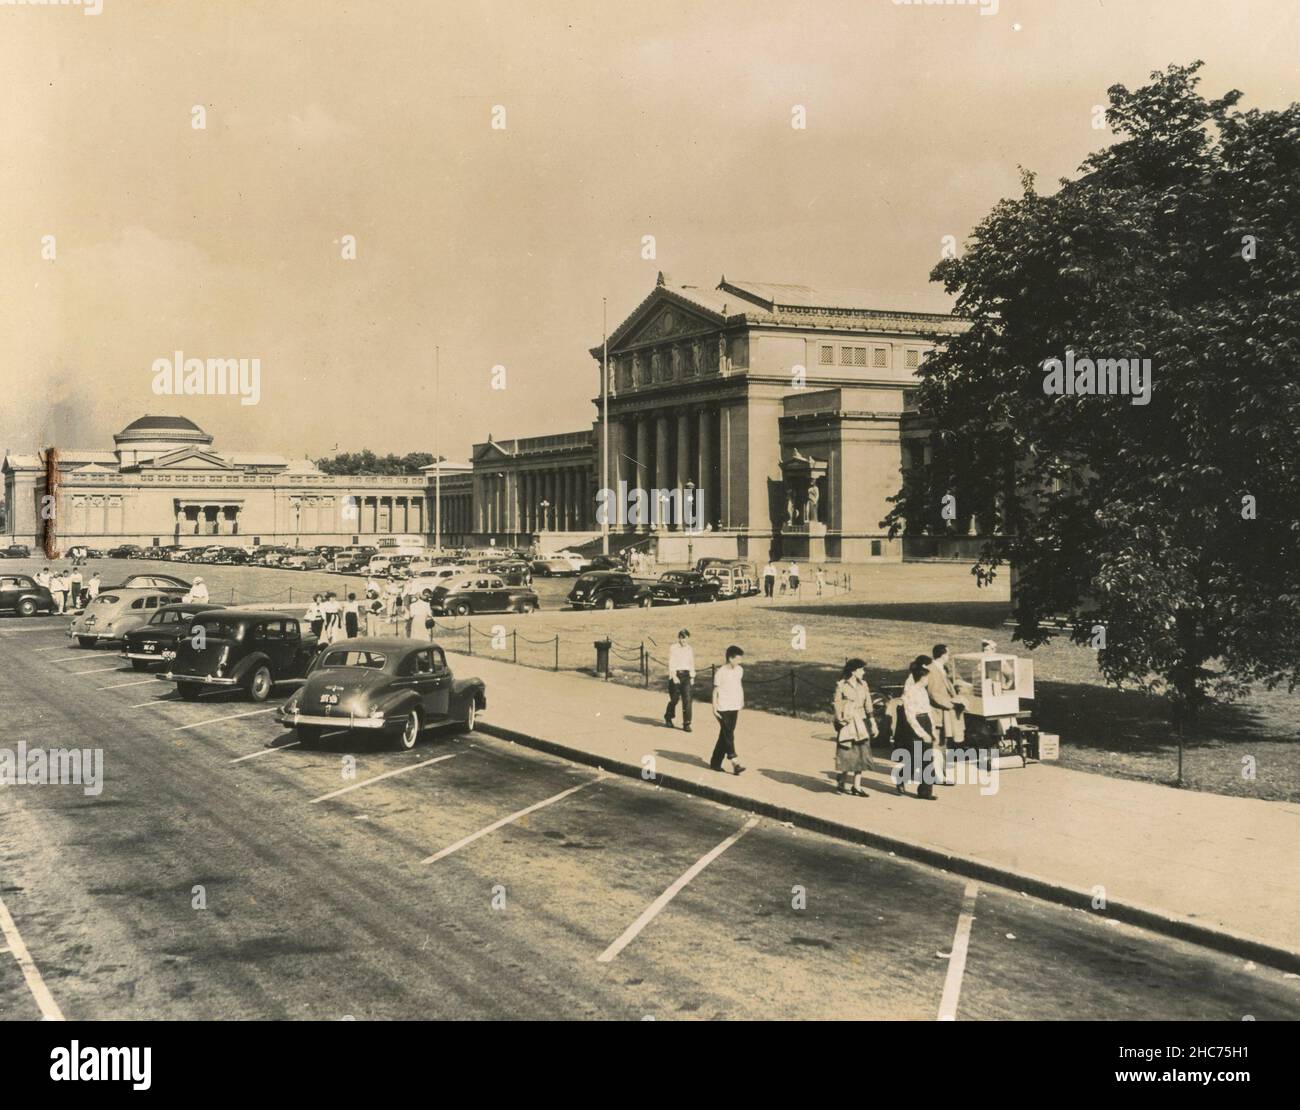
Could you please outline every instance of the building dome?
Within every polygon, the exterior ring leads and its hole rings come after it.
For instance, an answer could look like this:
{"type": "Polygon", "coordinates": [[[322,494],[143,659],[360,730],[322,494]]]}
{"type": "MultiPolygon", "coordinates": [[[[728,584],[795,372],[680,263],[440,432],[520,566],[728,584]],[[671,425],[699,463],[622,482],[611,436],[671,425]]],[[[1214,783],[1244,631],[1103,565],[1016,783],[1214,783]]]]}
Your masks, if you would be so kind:
{"type": "Polygon", "coordinates": [[[131,466],[187,446],[209,447],[214,439],[189,419],[181,416],[146,415],[132,422],[113,437],[120,466],[131,466]]]}

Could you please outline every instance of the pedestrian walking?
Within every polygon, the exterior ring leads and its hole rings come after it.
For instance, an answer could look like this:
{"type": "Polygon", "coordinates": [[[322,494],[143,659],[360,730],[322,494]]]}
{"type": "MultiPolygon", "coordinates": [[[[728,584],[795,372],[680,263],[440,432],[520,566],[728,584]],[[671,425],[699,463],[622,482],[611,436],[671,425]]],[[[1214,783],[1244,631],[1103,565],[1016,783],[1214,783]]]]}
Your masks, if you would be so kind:
{"type": "Polygon", "coordinates": [[[192,581],[191,587],[184,600],[190,603],[205,604],[209,602],[209,590],[202,577],[195,577],[192,581]]]}
{"type": "Polygon", "coordinates": [[[931,662],[926,681],[928,697],[935,712],[933,718],[937,733],[935,751],[936,774],[938,783],[948,785],[946,765],[946,750],[949,745],[959,745],[964,743],[964,726],[963,713],[964,705],[954,683],[947,670],[948,650],[945,644],[936,644],[933,649],[931,662]]]}
{"type": "Polygon", "coordinates": [[[326,642],[331,643],[342,634],[342,607],[334,592],[327,592],[321,603],[320,608],[323,620],[323,635],[326,642]]]}
{"type": "Polygon", "coordinates": [[[412,598],[407,609],[406,632],[408,638],[414,635],[420,638],[432,639],[433,614],[430,604],[421,595],[412,598]]]}
{"type": "Polygon", "coordinates": [[[745,654],[739,646],[731,645],[726,649],[724,665],[715,670],[712,700],[714,714],[719,723],[719,733],[710,761],[710,767],[716,771],[722,772],[724,758],[730,760],[733,774],[740,775],[745,769],[737,759],[735,737],[739,713],[744,706],[743,683],[743,668],[739,661],[745,654]]]}
{"type": "Polygon", "coordinates": [[[836,765],[839,793],[868,798],[868,792],[861,787],[862,771],[874,769],[869,746],[877,731],[872,714],[871,692],[865,676],[866,662],[859,658],[851,658],[845,663],[833,696],[833,719],[836,730],[836,765]]]}
{"type": "Polygon", "coordinates": [[[821,597],[823,593],[825,585],[825,575],[822,567],[818,566],[814,570],[816,589],[816,596],[821,597]]]}
{"type": "Polygon", "coordinates": [[[79,562],[75,561],[69,576],[69,592],[71,608],[75,610],[83,608],[81,600],[83,580],[79,562]]]}
{"type": "Polygon", "coordinates": [[[800,570],[797,562],[791,561],[787,567],[790,592],[794,593],[798,591],[800,584],[800,570]]]}
{"type": "Polygon", "coordinates": [[[343,609],[345,636],[349,638],[357,638],[359,626],[359,603],[355,592],[349,592],[346,601],[343,605],[343,609]]]}
{"type": "Polygon", "coordinates": [[[92,571],[89,578],[86,586],[87,600],[87,604],[95,599],[99,594],[101,586],[101,578],[97,571],[92,571]]]}
{"type": "Polygon", "coordinates": [[[770,559],[765,565],[763,569],[763,580],[764,596],[769,598],[773,597],[776,579],[776,568],[770,559]]]}
{"type": "Polygon", "coordinates": [[[67,610],[68,581],[61,570],[57,570],[51,575],[49,588],[55,602],[57,612],[62,613],[67,610]]]}
{"type": "Polygon", "coordinates": [[[790,588],[790,574],[788,566],[784,566],[779,569],[779,594],[786,595],[790,588]]]}
{"type": "Polygon", "coordinates": [[[384,587],[384,594],[386,605],[385,611],[387,616],[391,618],[396,618],[402,605],[402,586],[396,579],[390,579],[384,587]]]}
{"type": "Polygon", "coordinates": [[[677,642],[670,647],[667,666],[670,698],[664,716],[665,723],[669,728],[674,727],[677,704],[681,701],[682,709],[683,731],[692,732],[692,686],[696,671],[694,654],[689,630],[683,629],[678,632],[677,642]]]}
{"type": "Polygon", "coordinates": [[[928,675],[931,657],[919,654],[912,663],[904,687],[895,735],[901,743],[896,745],[896,751],[906,744],[911,750],[903,753],[903,764],[896,769],[896,789],[899,794],[905,794],[904,767],[910,762],[910,777],[918,782],[917,798],[934,801],[934,751],[936,740],[932,719],[932,710],[927,691],[928,675]]]}
{"type": "Polygon", "coordinates": [[[311,634],[318,639],[321,637],[324,623],[324,616],[322,608],[323,599],[321,594],[315,594],[304,615],[304,621],[308,624],[311,634]]]}

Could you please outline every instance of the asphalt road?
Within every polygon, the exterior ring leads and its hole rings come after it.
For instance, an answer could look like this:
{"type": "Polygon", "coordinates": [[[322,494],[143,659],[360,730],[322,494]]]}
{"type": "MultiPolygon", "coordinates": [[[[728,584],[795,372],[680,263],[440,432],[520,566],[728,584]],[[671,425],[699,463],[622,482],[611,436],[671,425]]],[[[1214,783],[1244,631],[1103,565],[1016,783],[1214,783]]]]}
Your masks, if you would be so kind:
{"type": "MultiPolygon", "coordinates": [[[[616,778],[481,735],[431,734],[410,754],[335,741],[323,750],[303,751],[265,710],[223,692],[180,703],[169,686],[121,666],[115,651],[68,648],[62,618],[0,619],[0,696],[5,707],[2,747],[99,747],[105,762],[104,791],[93,798],[74,785],[0,787],[0,900],[12,922],[0,947],[0,1017],[29,1020],[53,1009],[70,1018],[916,1018],[1052,1018],[1293,1019],[1300,1015],[1300,980],[1235,959],[631,780],[616,778]]],[[[489,704],[512,694],[490,689],[489,704]]]]}

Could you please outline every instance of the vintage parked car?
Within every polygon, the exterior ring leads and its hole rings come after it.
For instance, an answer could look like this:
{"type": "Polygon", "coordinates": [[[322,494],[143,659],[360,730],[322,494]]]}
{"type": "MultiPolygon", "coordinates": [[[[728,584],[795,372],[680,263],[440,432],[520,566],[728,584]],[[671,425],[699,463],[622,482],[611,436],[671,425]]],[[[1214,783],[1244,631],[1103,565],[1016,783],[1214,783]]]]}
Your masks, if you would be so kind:
{"type": "Polygon", "coordinates": [[[91,648],[102,642],[120,641],[129,632],[148,623],[160,607],[175,604],[181,599],[176,590],[163,590],[152,588],[114,588],[99,593],[69,625],[68,636],[83,648],[91,648]]]}
{"type": "Polygon", "coordinates": [[[150,573],[129,576],[120,584],[102,588],[101,592],[108,590],[147,589],[178,590],[183,593],[189,591],[191,585],[187,580],[167,574],[150,573]]]}
{"type": "Polygon", "coordinates": [[[610,609],[625,606],[650,607],[653,603],[652,589],[648,584],[634,580],[629,574],[619,571],[594,571],[581,575],[568,595],[568,600],[575,609],[595,608],[610,609]]]}
{"type": "Polygon", "coordinates": [[[592,557],[589,570],[612,570],[623,571],[627,570],[627,564],[621,555],[612,554],[608,555],[599,554],[592,557]]]}
{"type": "Polygon", "coordinates": [[[284,568],[303,571],[325,569],[327,565],[326,560],[316,552],[303,549],[296,549],[290,554],[284,557],[279,565],[284,568]]]}
{"type": "Polygon", "coordinates": [[[706,577],[717,581],[720,587],[719,597],[732,598],[749,596],[759,592],[758,580],[750,575],[742,565],[716,564],[709,567],[704,573],[706,577]]]}
{"type": "Polygon", "coordinates": [[[486,709],[485,687],[481,678],[456,679],[449,668],[442,647],[416,639],[363,638],[338,642],[319,653],[303,684],[276,713],[277,722],[294,730],[305,747],[332,731],[357,729],[386,733],[402,749],[413,749],[423,728],[454,721],[459,731],[470,732],[475,726],[476,714],[486,709]]]}
{"type": "Polygon", "coordinates": [[[112,558],[136,558],[140,557],[142,553],[142,549],[139,545],[129,544],[123,544],[108,550],[107,557],[112,558]]]}
{"type": "Polygon", "coordinates": [[[145,670],[154,665],[170,662],[175,656],[178,644],[188,636],[192,620],[200,614],[222,608],[218,605],[181,602],[162,606],[155,610],[147,624],[127,632],[123,638],[124,644],[120,657],[130,661],[134,670],[145,670]]]}
{"type": "Polygon", "coordinates": [[[191,622],[190,635],[180,641],[170,668],[157,678],[175,683],[182,699],[196,700],[205,686],[244,689],[254,702],[266,701],[275,684],[303,677],[315,656],[319,641],[300,621],[279,612],[220,609],[201,614],[191,622]]]}
{"type": "Polygon", "coordinates": [[[717,601],[721,587],[717,580],[694,571],[672,571],[661,574],[652,587],[653,601],[657,604],[690,604],[717,601]]]}
{"type": "Polygon", "coordinates": [[[431,601],[436,587],[451,579],[463,577],[467,571],[463,566],[448,564],[440,566],[428,567],[405,581],[402,586],[401,594],[404,599],[410,599],[420,595],[425,601],[431,601]]]}
{"type": "Polygon", "coordinates": [[[373,555],[377,553],[377,549],[371,546],[361,546],[355,545],[342,548],[335,554],[331,565],[336,572],[352,572],[364,569],[373,555]]]}
{"type": "Polygon", "coordinates": [[[0,557],[9,558],[29,558],[31,555],[31,550],[29,546],[21,544],[12,544],[0,551],[0,557]]]}
{"type": "Polygon", "coordinates": [[[536,555],[531,561],[531,569],[534,575],[543,577],[552,576],[567,576],[579,574],[584,564],[582,560],[575,556],[561,553],[536,555]]]}
{"type": "Polygon", "coordinates": [[[23,575],[5,574],[0,576],[0,611],[13,612],[20,616],[29,617],[41,612],[54,612],[56,608],[53,598],[48,589],[37,584],[31,576],[23,575]]]}
{"type": "Polygon", "coordinates": [[[531,613],[539,607],[539,598],[535,591],[527,587],[508,586],[501,576],[480,573],[445,579],[434,588],[430,603],[434,612],[439,614],[466,615],[473,613],[531,613]]]}
{"type": "Polygon", "coordinates": [[[508,585],[521,586],[530,586],[532,582],[532,572],[530,564],[526,560],[514,559],[503,559],[486,565],[483,569],[504,579],[508,585]]]}
{"type": "Polygon", "coordinates": [[[238,547],[222,547],[213,561],[224,565],[247,565],[250,561],[249,553],[246,549],[238,547]]]}

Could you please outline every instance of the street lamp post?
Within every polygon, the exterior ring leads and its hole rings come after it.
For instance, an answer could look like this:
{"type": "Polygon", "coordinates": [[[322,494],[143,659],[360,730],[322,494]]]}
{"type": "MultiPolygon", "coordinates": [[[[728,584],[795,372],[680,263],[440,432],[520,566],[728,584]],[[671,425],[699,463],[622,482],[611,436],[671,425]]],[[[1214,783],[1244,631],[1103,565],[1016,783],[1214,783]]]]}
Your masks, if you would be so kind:
{"type": "Polygon", "coordinates": [[[547,514],[550,507],[550,502],[544,499],[540,502],[541,516],[541,532],[544,533],[547,529],[547,514]]]}

